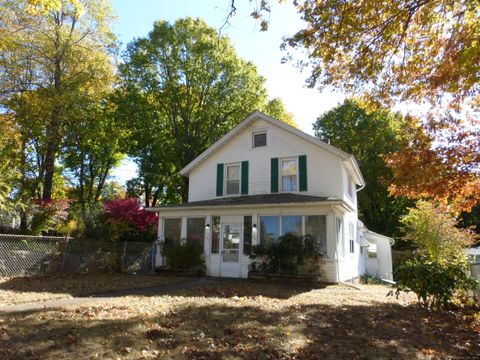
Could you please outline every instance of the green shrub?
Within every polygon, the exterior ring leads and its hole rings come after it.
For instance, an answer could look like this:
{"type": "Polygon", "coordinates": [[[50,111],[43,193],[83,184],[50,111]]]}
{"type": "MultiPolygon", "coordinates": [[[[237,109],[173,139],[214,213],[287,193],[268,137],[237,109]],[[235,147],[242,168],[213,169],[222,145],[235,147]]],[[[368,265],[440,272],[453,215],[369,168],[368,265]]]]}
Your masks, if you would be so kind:
{"type": "Polygon", "coordinates": [[[206,271],[205,261],[203,255],[203,248],[202,248],[196,244],[191,244],[187,243],[185,244],[175,244],[164,247],[163,251],[168,267],[172,270],[189,270],[192,274],[199,275],[204,275],[206,271]]]}
{"type": "Polygon", "coordinates": [[[468,267],[466,263],[462,261],[454,261],[447,263],[443,263],[423,257],[418,257],[411,260],[407,260],[403,265],[399,266],[396,272],[397,286],[396,292],[397,297],[401,291],[407,292],[411,291],[416,294],[420,304],[426,307],[434,309],[444,309],[451,303],[456,293],[460,291],[473,290],[477,283],[473,278],[469,276],[468,267]]]}
{"type": "Polygon", "coordinates": [[[254,261],[253,265],[254,269],[262,272],[288,274],[308,273],[312,273],[318,270],[315,260],[319,257],[319,252],[317,251],[315,241],[309,236],[302,237],[289,233],[279,238],[278,241],[272,242],[273,241],[264,242],[252,247],[252,254],[250,257],[255,260],[258,258],[259,262],[254,261]]]}

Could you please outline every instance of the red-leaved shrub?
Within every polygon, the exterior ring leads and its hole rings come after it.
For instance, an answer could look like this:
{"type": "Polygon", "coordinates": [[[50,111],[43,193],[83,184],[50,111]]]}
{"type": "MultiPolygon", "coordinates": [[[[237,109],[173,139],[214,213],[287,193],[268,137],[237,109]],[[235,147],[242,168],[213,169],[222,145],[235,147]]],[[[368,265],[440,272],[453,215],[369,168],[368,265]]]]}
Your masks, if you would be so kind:
{"type": "Polygon", "coordinates": [[[150,212],[142,209],[140,205],[135,198],[129,198],[127,199],[119,199],[104,201],[104,207],[105,213],[111,218],[121,221],[141,232],[156,232],[158,217],[156,213],[150,212]]]}

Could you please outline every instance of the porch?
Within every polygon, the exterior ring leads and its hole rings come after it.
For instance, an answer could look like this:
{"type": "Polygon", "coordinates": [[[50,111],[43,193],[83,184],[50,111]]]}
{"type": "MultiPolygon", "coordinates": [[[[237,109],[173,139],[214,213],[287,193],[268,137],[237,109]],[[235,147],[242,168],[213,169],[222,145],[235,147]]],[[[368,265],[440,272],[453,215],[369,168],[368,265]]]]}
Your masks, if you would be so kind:
{"type": "MultiPolygon", "coordinates": [[[[277,241],[280,236],[290,233],[301,236],[308,235],[315,239],[321,255],[320,271],[321,281],[330,282],[339,282],[350,276],[348,269],[339,270],[337,263],[349,264],[353,260],[347,253],[343,225],[344,219],[352,210],[341,200],[291,194],[275,194],[216,199],[209,201],[187,203],[180,205],[148,209],[159,213],[158,239],[155,266],[160,267],[167,265],[161,249],[176,244],[194,243],[203,248],[207,275],[219,277],[247,278],[250,271],[252,247],[262,242],[277,241]]],[[[358,268],[358,264],[354,264],[353,268],[358,268]]]]}

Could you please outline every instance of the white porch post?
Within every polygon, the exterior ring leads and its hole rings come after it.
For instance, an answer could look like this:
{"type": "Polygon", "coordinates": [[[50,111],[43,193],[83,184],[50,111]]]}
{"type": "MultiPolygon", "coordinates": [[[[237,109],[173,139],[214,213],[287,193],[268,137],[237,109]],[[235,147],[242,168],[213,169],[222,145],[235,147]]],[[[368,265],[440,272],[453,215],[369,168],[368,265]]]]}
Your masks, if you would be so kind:
{"type": "Polygon", "coordinates": [[[162,249],[164,241],[163,219],[158,212],[159,217],[158,218],[158,227],[156,243],[155,260],[155,267],[160,267],[164,265],[164,260],[162,252],[162,249]]]}
{"type": "Polygon", "coordinates": [[[186,244],[187,232],[187,217],[182,217],[181,226],[181,244],[184,245],[186,244]]]}
{"type": "Polygon", "coordinates": [[[253,214],[252,217],[252,227],[255,223],[256,227],[254,228],[252,228],[252,245],[258,245],[259,243],[259,230],[260,226],[259,223],[259,219],[258,214],[253,214]]]}
{"type": "Polygon", "coordinates": [[[204,254],[207,258],[210,253],[211,236],[213,224],[212,223],[212,219],[211,215],[207,215],[205,219],[205,225],[206,225],[204,233],[204,254]],[[207,225],[209,225],[208,227],[207,229],[207,225]]]}

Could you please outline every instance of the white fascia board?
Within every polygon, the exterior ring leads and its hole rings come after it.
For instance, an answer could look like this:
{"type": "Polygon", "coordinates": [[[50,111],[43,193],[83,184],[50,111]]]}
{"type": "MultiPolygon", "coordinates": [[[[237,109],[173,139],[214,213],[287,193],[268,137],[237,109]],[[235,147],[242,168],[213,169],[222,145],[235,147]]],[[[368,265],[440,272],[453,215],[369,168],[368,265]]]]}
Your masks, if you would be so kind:
{"type": "Polygon", "coordinates": [[[187,212],[191,210],[206,210],[229,209],[247,209],[251,208],[256,209],[278,207],[293,207],[297,206],[306,207],[313,207],[321,205],[339,205],[343,207],[349,211],[355,211],[349,204],[342,200],[326,200],[319,202],[302,202],[294,203],[272,204],[257,204],[227,205],[213,205],[204,206],[204,205],[184,207],[154,207],[146,208],[145,210],[158,213],[172,212],[176,213],[183,212],[187,212]]]}

